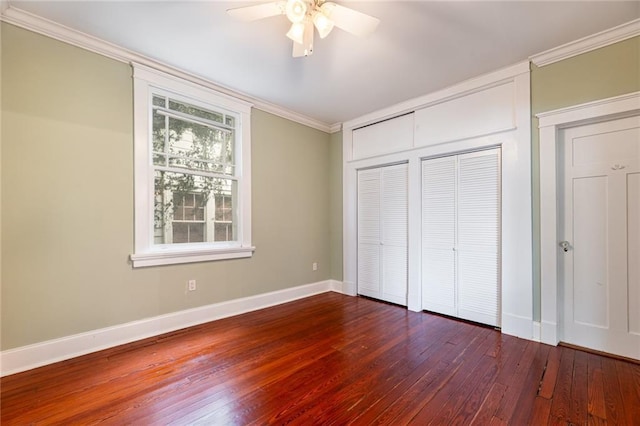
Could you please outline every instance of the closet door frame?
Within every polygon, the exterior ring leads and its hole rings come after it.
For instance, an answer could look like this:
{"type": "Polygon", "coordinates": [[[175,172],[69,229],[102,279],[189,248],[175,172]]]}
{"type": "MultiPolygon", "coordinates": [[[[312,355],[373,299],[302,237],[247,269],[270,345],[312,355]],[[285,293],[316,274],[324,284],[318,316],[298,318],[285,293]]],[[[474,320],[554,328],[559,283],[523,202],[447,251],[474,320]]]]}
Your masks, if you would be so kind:
{"type": "Polygon", "coordinates": [[[345,294],[356,296],[357,256],[357,169],[407,161],[409,165],[408,178],[409,237],[408,258],[409,269],[408,298],[408,310],[421,312],[421,159],[496,146],[500,146],[502,151],[502,248],[501,329],[503,333],[531,340],[540,340],[540,323],[534,320],[534,303],[533,236],[531,136],[530,75],[528,61],[422,98],[343,123],[342,129],[343,191],[343,280],[333,283],[333,288],[345,294]],[[420,119],[419,114],[407,115],[401,122],[414,123],[414,132],[399,131],[386,133],[385,152],[362,155],[354,144],[354,134],[365,128],[422,108],[432,110],[434,114],[426,114],[433,119],[442,117],[435,122],[441,130],[448,123],[454,131],[451,138],[423,136],[429,132],[430,124],[420,119]],[[476,122],[466,120],[470,113],[479,112],[481,116],[488,107],[495,114],[507,114],[511,119],[501,122],[505,127],[488,129],[484,126],[475,126],[476,122]],[[478,92],[496,93],[493,89],[499,86],[501,92],[504,85],[510,86],[510,96],[476,102],[478,92]],[[463,103],[466,109],[452,108],[463,103]]]}

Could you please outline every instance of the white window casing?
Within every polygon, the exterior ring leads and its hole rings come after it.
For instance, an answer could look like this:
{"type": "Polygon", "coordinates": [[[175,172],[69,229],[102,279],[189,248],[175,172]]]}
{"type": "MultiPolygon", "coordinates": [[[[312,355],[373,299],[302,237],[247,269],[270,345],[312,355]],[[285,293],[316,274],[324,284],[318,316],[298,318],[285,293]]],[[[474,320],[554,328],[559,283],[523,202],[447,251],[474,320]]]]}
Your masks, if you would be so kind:
{"type": "MultiPolygon", "coordinates": [[[[135,230],[134,253],[130,255],[133,267],[141,267],[251,257],[254,250],[251,238],[251,105],[245,102],[196,84],[138,64],[133,64],[134,110],[134,188],[135,230]],[[154,240],[154,173],[156,169],[152,160],[152,98],[154,94],[170,97],[196,106],[215,111],[221,111],[235,119],[235,162],[232,175],[227,177],[237,185],[237,194],[235,210],[237,225],[234,241],[214,242],[193,243],[171,244],[170,238],[163,244],[157,244],[154,240]]],[[[214,225],[212,208],[208,208],[206,220],[212,224],[207,227],[207,236],[214,225]]]]}

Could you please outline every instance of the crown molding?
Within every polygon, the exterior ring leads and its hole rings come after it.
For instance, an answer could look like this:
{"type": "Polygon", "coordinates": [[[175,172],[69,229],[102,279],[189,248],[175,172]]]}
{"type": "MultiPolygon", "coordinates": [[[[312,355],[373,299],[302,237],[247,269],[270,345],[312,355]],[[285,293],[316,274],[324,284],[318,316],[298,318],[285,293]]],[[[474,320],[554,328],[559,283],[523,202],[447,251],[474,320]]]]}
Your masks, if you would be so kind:
{"type": "Polygon", "coordinates": [[[249,103],[256,108],[306,126],[328,133],[334,132],[335,125],[331,125],[266,101],[229,88],[202,77],[190,73],[114,44],[28,12],[10,5],[8,0],[0,0],[0,20],[5,22],[46,36],[115,60],[129,64],[136,63],[144,65],[233,97],[249,103]]]}
{"type": "Polygon", "coordinates": [[[529,58],[536,66],[541,67],[606,46],[640,35],[640,19],[636,19],[618,26],[565,44],[531,56],[529,58]]]}

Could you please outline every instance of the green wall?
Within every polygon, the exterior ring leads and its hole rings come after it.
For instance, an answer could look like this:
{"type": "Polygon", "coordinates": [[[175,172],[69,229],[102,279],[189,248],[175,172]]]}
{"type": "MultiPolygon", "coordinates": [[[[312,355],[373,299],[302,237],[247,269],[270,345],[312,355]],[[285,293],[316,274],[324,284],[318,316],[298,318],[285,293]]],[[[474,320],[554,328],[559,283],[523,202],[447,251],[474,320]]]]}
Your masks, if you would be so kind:
{"type": "Polygon", "coordinates": [[[326,133],[254,109],[252,116],[252,227],[255,255],[247,259],[133,269],[127,260],[133,249],[133,195],[132,72],[130,66],[7,24],[1,24],[2,69],[1,164],[2,223],[1,318],[1,350],[8,349],[204,305],[325,280],[335,276],[329,249],[337,235],[329,231],[334,221],[329,193],[338,185],[330,175],[336,164],[335,141],[326,133]],[[198,291],[186,293],[185,286],[188,279],[197,279],[198,291]],[[312,271],[312,261],[319,263],[319,271],[312,271]]]}
{"type": "Polygon", "coordinates": [[[640,36],[555,63],[542,67],[532,65],[531,80],[532,124],[532,152],[534,236],[534,319],[540,320],[540,184],[539,143],[538,120],[534,115],[541,112],[548,111],[632,92],[640,91],[640,36]]]}

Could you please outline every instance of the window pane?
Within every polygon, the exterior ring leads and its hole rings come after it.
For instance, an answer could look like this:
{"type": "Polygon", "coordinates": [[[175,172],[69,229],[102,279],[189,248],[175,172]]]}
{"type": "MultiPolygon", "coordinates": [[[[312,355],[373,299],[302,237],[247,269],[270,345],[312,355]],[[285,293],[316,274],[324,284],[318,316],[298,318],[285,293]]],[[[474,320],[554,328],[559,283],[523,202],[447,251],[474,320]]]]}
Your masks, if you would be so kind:
{"type": "Polygon", "coordinates": [[[173,243],[190,243],[205,242],[204,228],[205,229],[204,223],[173,222],[173,243]]]}
{"type": "Polygon", "coordinates": [[[152,103],[154,106],[165,107],[166,107],[166,98],[155,95],[154,94],[152,103]]]}
{"type": "Polygon", "coordinates": [[[233,209],[232,200],[231,196],[222,194],[220,195],[216,195],[215,200],[215,220],[218,221],[229,221],[229,222],[233,220],[233,209]]]}
{"type": "Polygon", "coordinates": [[[174,194],[173,201],[173,220],[185,220],[184,213],[184,207],[182,204],[182,198],[181,194],[174,194]]]}
{"type": "Polygon", "coordinates": [[[191,115],[197,117],[216,122],[223,123],[223,116],[222,114],[211,111],[182,102],[171,99],[169,101],[169,109],[191,115]]]}
{"type": "Polygon", "coordinates": [[[188,236],[188,224],[186,223],[175,222],[173,225],[173,243],[189,243],[188,236]]]}
{"type": "Polygon", "coordinates": [[[160,171],[155,172],[154,240],[156,244],[186,243],[224,241],[236,241],[237,215],[233,210],[237,194],[237,181],[229,179],[223,179],[179,173],[160,171]]]}
{"type": "Polygon", "coordinates": [[[161,154],[154,153],[153,156],[153,164],[155,165],[164,166],[168,165],[166,163],[166,156],[161,154]]]}
{"type": "Polygon", "coordinates": [[[233,240],[232,225],[227,223],[215,223],[215,237],[216,241],[229,241],[233,240]]]}
{"type": "Polygon", "coordinates": [[[152,120],[153,122],[152,134],[153,150],[154,152],[163,153],[165,152],[166,140],[166,117],[158,113],[158,111],[154,108],[152,120]]]}
{"type": "Polygon", "coordinates": [[[204,234],[205,228],[205,223],[189,223],[189,242],[203,242],[207,239],[204,234]]]}
{"type": "Polygon", "coordinates": [[[203,204],[202,206],[195,207],[194,210],[194,220],[199,221],[204,221],[205,219],[205,208],[203,204]]]}
{"type": "Polygon", "coordinates": [[[169,166],[218,173],[233,174],[233,132],[217,129],[170,117],[168,121],[169,125],[169,166]]]}

